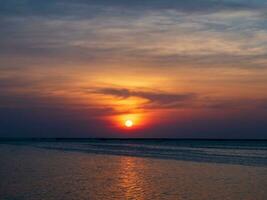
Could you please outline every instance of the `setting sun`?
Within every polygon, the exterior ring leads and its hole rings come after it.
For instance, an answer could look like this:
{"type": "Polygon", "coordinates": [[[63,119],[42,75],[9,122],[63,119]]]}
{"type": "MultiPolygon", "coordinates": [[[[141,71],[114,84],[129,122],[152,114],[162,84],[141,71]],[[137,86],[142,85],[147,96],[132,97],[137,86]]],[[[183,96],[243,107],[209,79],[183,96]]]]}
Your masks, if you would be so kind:
{"type": "Polygon", "coordinates": [[[133,126],[133,121],[131,120],[126,120],[125,122],[125,126],[130,128],[131,127],[133,126]]]}

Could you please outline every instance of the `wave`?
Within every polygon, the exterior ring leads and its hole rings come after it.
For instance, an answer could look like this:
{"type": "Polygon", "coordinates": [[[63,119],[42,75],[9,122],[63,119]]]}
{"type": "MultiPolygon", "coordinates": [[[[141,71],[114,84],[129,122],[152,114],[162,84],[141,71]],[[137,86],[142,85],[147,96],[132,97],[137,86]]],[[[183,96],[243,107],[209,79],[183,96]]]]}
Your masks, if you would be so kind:
{"type": "Polygon", "coordinates": [[[198,162],[206,162],[230,164],[235,164],[251,166],[260,166],[267,167],[267,141],[258,141],[248,140],[244,141],[226,140],[182,140],[148,139],[140,140],[132,139],[81,139],[77,140],[73,139],[63,140],[50,140],[26,141],[6,142],[6,143],[18,145],[26,145],[39,148],[64,151],[75,151],[87,153],[130,156],[147,157],[165,159],[171,159],[198,162]]]}

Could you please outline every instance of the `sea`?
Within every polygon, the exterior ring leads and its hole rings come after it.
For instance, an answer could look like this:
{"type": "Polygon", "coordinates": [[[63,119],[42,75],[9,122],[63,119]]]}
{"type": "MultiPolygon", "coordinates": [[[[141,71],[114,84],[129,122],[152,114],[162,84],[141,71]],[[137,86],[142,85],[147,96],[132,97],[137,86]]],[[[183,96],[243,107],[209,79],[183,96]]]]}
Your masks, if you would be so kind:
{"type": "Polygon", "coordinates": [[[267,140],[235,140],[157,139],[92,139],[56,138],[50,139],[32,138],[30,139],[1,139],[0,144],[0,200],[28,200],[93,199],[132,199],[136,200],[155,199],[193,199],[206,200],[210,199],[249,200],[262,200],[267,199],[267,140]]]}

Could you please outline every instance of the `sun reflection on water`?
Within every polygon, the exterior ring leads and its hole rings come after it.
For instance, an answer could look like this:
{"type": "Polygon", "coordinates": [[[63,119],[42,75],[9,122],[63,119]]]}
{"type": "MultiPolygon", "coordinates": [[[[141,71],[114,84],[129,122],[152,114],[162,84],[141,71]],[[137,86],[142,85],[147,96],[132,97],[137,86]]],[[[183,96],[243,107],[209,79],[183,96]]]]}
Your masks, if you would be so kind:
{"type": "Polygon", "coordinates": [[[139,170],[144,168],[144,165],[141,160],[138,160],[132,157],[123,157],[120,159],[119,168],[120,172],[121,172],[119,176],[119,187],[123,188],[124,190],[125,199],[129,199],[142,200],[146,199],[145,197],[144,186],[144,182],[142,174],[143,173],[139,170]]]}

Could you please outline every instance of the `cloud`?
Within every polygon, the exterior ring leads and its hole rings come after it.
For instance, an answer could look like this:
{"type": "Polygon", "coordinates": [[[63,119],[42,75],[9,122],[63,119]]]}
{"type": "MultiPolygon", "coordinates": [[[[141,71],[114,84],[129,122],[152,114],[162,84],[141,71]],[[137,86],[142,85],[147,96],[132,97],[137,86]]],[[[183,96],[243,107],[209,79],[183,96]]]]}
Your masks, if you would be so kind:
{"type": "Polygon", "coordinates": [[[176,107],[178,103],[184,103],[190,101],[191,101],[196,98],[197,95],[192,93],[185,93],[177,94],[162,92],[155,92],[145,91],[131,90],[123,88],[100,88],[93,91],[98,94],[109,95],[119,98],[128,99],[126,98],[135,97],[144,99],[148,101],[149,102],[145,103],[145,108],[153,107],[158,106],[158,108],[164,108],[170,107],[176,105],[176,107]]]}
{"type": "MultiPolygon", "coordinates": [[[[91,61],[101,62],[106,61],[110,62],[132,61],[149,63],[154,66],[164,65],[172,67],[194,65],[202,66],[221,65],[225,67],[234,65],[240,67],[255,67],[267,65],[265,60],[258,57],[265,57],[267,53],[266,18],[262,13],[262,9],[240,10],[222,10],[216,13],[204,12],[188,13],[175,9],[154,9],[150,11],[126,9],[122,12],[120,8],[115,7],[109,8],[103,1],[100,6],[104,6],[102,14],[86,11],[92,15],[81,19],[69,17],[59,17],[47,15],[34,18],[25,14],[20,17],[6,15],[0,19],[0,26],[3,27],[0,34],[0,59],[9,56],[17,56],[28,57],[34,60],[40,58],[56,59],[58,63],[73,61],[84,63],[91,61]]],[[[86,3],[82,1],[76,4],[70,1],[64,1],[56,6],[63,7],[70,4],[80,5],[86,3]]],[[[113,1],[114,4],[126,4],[122,1],[113,1]]],[[[81,14],[73,12],[74,17],[81,14]]],[[[92,1],[91,8],[97,2],[92,1]]],[[[160,5],[169,5],[161,1],[160,5]]],[[[139,0],[137,4],[143,5],[139,0]]],[[[187,4],[185,0],[182,4],[187,4]]],[[[14,7],[19,6],[14,3],[14,7]]]]}
{"type": "Polygon", "coordinates": [[[61,0],[56,2],[51,0],[41,1],[43,0],[4,0],[0,2],[0,15],[33,16],[44,16],[78,18],[88,18],[93,16],[97,14],[102,14],[108,10],[112,10],[115,8],[120,10],[120,12],[115,14],[118,15],[126,10],[139,10],[143,12],[150,10],[154,10],[173,9],[183,12],[192,13],[198,12],[203,13],[214,12],[222,10],[236,10],[253,9],[258,8],[261,1],[254,2],[242,1],[224,1],[202,0],[188,0],[184,1],[168,0],[137,0],[133,1],[117,0],[75,0],[77,1],[69,0],[61,0]]]}
{"type": "Polygon", "coordinates": [[[89,89],[89,93],[100,94],[106,96],[112,96],[119,99],[126,99],[134,97],[139,98],[146,100],[146,102],[143,102],[138,105],[138,108],[145,109],[181,109],[179,108],[188,109],[194,109],[217,110],[252,110],[265,110],[267,106],[267,99],[264,97],[245,97],[241,98],[221,97],[216,97],[211,95],[192,93],[169,93],[161,91],[146,90],[142,90],[134,89],[132,90],[124,88],[119,88],[105,87],[103,88],[89,89]]]}

